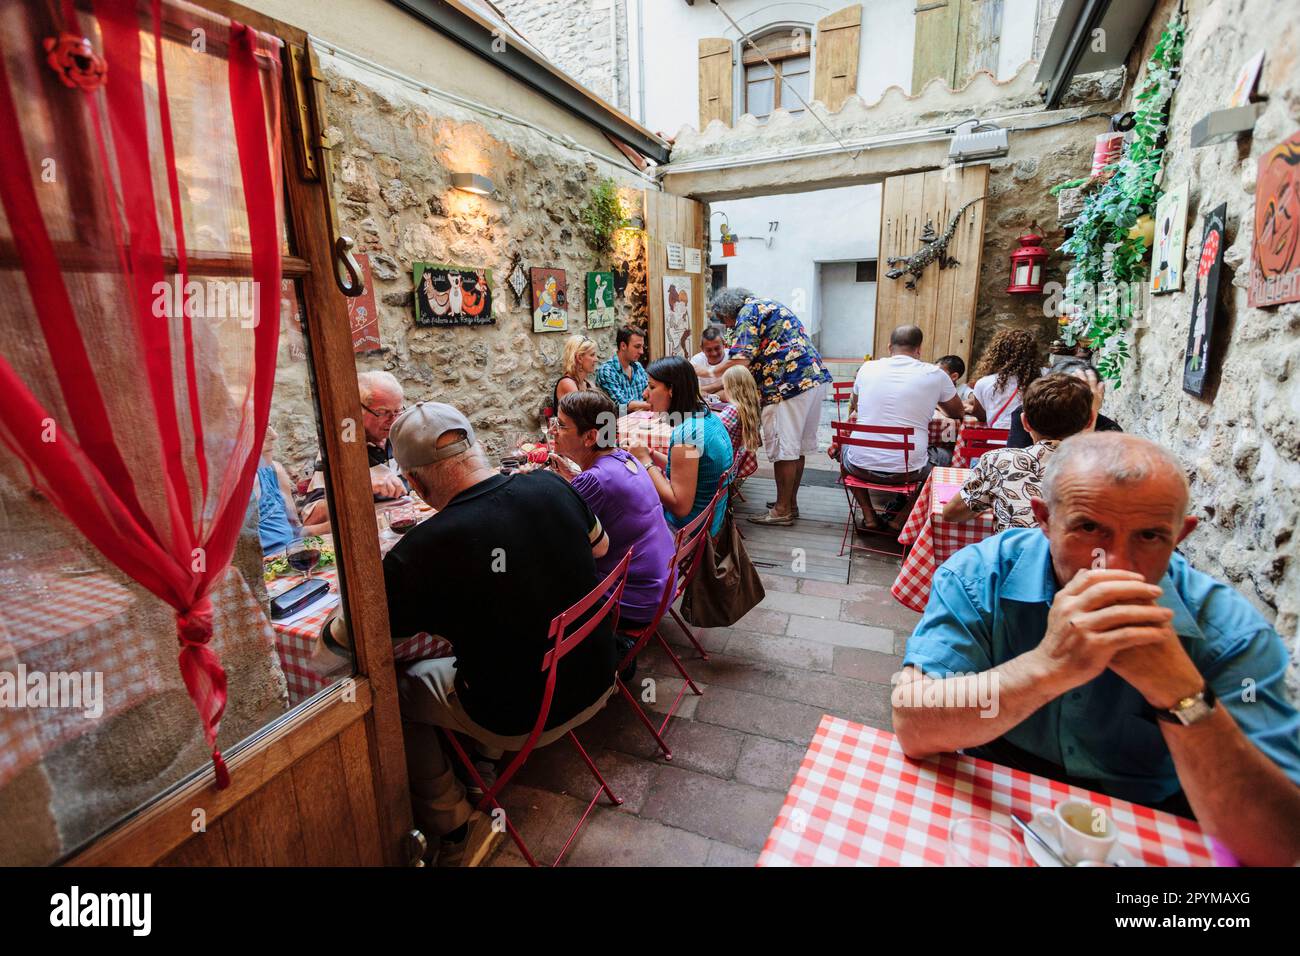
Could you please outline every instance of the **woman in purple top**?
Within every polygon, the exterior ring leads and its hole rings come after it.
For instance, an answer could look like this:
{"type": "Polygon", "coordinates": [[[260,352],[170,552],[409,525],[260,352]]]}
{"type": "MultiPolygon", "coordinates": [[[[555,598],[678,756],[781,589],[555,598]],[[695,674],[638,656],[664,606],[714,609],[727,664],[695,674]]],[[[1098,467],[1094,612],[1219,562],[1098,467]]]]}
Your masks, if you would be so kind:
{"type": "Polygon", "coordinates": [[[577,464],[583,471],[570,479],[573,487],[587,503],[609,536],[610,546],[604,557],[597,560],[597,574],[606,575],[621,561],[630,546],[634,551],[620,606],[619,631],[631,631],[652,621],[673,570],[669,567],[674,551],[674,537],[666,522],[662,503],[650,476],[631,454],[616,447],[617,408],[607,396],[597,391],[577,391],[562,396],[558,410],[558,428],[555,439],[557,451],[577,464]]]}

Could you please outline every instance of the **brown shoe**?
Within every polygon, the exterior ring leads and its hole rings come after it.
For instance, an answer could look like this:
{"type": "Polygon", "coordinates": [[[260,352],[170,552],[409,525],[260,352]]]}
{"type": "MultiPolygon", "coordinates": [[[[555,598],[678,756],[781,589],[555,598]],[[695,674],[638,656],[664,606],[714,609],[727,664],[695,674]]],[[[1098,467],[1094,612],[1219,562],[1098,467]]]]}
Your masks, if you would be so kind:
{"type": "Polygon", "coordinates": [[[467,832],[465,838],[457,843],[443,842],[437,859],[437,867],[478,867],[484,862],[504,834],[504,830],[499,831],[494,828],[492,818],[481,811],[474,811],[467,822],[467,832]]]}

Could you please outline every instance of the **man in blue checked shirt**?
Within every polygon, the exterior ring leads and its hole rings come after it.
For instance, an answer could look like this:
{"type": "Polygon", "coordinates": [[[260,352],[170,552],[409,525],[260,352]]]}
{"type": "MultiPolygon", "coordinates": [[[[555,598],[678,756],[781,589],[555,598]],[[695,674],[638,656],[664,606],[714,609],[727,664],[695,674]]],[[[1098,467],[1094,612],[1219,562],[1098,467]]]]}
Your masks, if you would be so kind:
{"type": "Polygon", "coordinates": [[[1284,680],[1289,654],[1277,634],[1248,602],[1228,586],[1192,568],[1173,548],[1196,528],[1197,518],[1187,515],[1189,492],[1182,468],[1169,452],[1139,437],[1110,432],[1080,434],[1064,441],[1046,470],[1041,497],[1032,503],[1038,528],[1012,529],[961,550],[936,571],[926,611],[908,642],[902,674],[893,694],[893,724],[903,751],[915,758],[959,750],[1136,802],[1192,816],[1243,862],[1257,866],[1300,863],[1300,715],[1288,700],[1284,680]],[[992,706],[978,706],[978,688],[996,688],[992,706]]]}
{"type": "Polygon", "coordinates": [[[645,335],[638,327],[624,325],[616,332],[616,356],[603,363],[597,370],[595,382],[618,406],[618,413],[620,417],[631,411],[649,410],[650,406],[643,398],[648,382],[646,370],[639,361],[645,349],[645,335]]]}

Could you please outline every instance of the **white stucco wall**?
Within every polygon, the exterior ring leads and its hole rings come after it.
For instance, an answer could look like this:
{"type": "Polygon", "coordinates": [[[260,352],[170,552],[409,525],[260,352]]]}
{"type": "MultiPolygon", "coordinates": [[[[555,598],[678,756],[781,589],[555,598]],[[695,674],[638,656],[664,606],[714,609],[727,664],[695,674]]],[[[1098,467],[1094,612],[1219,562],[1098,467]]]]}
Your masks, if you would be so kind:
{"type": "MultiPolygon", "coordinates": [[[[768,236],[768,221],[780,222],[770,249],[762,240],[742,239],[737,246],[737,257],[723,259],[720,242],[711,241],[711,260],[714,265],[727,264],[727,284],[745,286],[756,293],[782,302],[798,314],[812,335],[820,332],[821,308],[817,267],[818,262],[852,261],[875,258],[878,248],[881,188],[878,184],[715,203],[711,205],[711,213],[725,212],[733,232],[741,236],[768,236]]],[[[708,233],[716,240],[721,218],[713,215],[708,233]]]]}

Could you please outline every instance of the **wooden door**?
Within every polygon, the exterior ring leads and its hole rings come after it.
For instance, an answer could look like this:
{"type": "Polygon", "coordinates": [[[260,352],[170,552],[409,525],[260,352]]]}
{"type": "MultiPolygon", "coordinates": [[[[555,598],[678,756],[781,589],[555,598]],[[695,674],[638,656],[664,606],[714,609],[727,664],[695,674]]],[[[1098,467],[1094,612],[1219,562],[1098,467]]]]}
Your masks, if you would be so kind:
{"type": "Polygon", "coordinates": [[[928,222],[938,236],[943,234],[958,209],[966,202],[987,194],[989,167],[985,164],[949,171],[939,170],[887,178],[883,188],[874,357],[887,357],[890,332],[899,326],[913,324],[923,329],[922,359],[928,362],[946,354],[956,354],[969,364],[982,252],[986,200],[970,206],[962,216],[947,247],[947,254],[960,264],[941,269],[938,261],[929,265],[917,281],[915,292],[906,288],[907,274],[895,279],[887,278],[889,257],[905,257],[923,248],[922,235],[928,222]]]}
{"type": "Polygon", "coordinates": [[[700,334],[704,326],[704,298],[707,288],[704,274],[705,236],[705,216],[703,203],[668,193],[646,190],[644,199],[646,240],[645,244],[649,324],[649,353],[652,358],[660,358],[667,354],[681,354],[679,346],[680,336],[675,334],[673,343],[667,343],[665,336],[665,279],[669,280],[676,289],[687,289],[690,336],[686,358],[698,351],[700,334]],[[700,270],[694,273],[688,272],[685,267],[668,269],[668,246],[669,242],[683,246],[683,255],[690,248],[699,252],[701,259],[700,270]]]}
{"type": "Polygon", "coordinates": [[[223,0],[205,0],[206,7],[285,41],[282,147],[292,255],[284,259],[284,277],[297,279],[305,315],[304,332],[328,470],[327,491],[340,567],[341,592],[356,651],[356,675],[318,694],[227,754],[232,783],[225,791],[215,790],[211,768],[199,773],[73,857],[71,865],[403,865],[411,862],[414,839],[382,575],[366,453],[361,442],[350,439],[361,414],[345,298],[335,286],[327,161],[319,138],[324,126],[294,88],[292,59],[302,60],[307,34],[223,0]],[[297,132],[300,123],[309,122],[314,154],[308,163],[297,132]]]}

